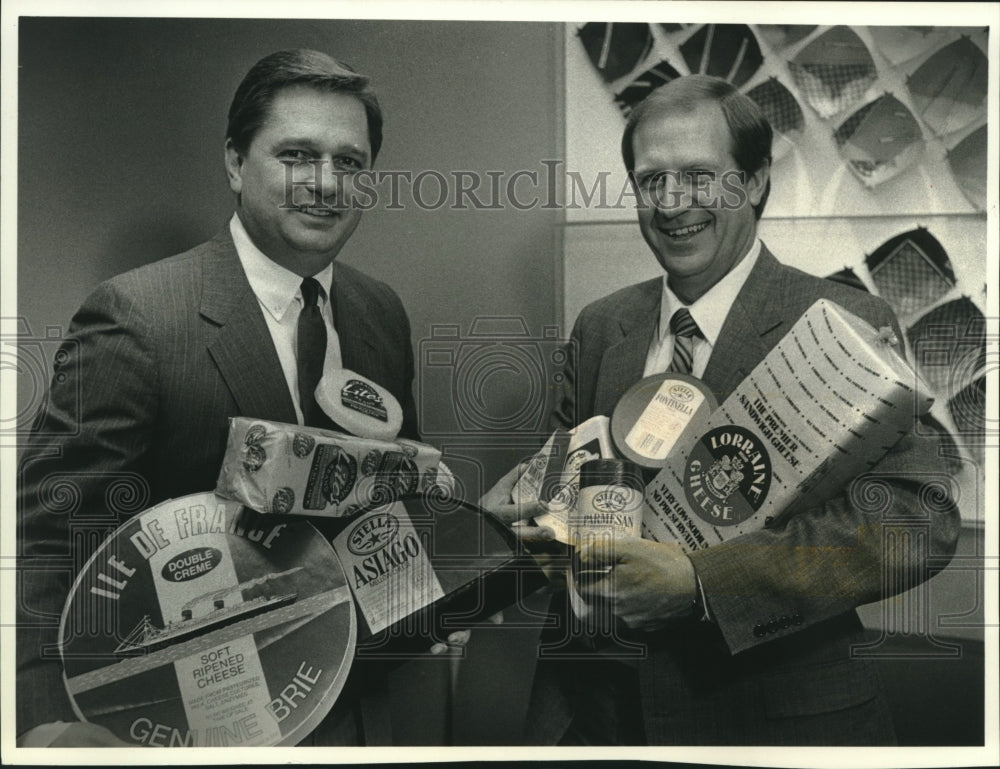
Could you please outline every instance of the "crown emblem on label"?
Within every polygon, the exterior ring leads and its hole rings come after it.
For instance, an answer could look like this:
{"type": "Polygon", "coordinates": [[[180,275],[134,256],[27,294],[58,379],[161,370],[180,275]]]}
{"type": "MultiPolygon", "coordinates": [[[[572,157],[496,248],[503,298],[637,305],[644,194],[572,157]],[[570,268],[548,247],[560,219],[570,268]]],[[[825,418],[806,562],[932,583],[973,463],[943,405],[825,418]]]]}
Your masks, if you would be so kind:
{"type": "Polygon", "coordinates": [[[731,457],[727,455],[715,461],[706,472],[708,483],[705,488],[716,498],[724,501],[738,488],[744,476],[741,470],[744,464],[739,457],[731,457]]]}

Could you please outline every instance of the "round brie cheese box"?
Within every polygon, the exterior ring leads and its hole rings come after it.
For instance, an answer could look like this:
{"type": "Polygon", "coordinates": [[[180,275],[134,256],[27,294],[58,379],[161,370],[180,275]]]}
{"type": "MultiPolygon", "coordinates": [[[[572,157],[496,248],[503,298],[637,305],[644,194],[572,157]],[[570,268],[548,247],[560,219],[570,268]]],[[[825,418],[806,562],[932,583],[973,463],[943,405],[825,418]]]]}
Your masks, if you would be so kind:
{"type": "Polygon", "coordinates": [[[610,425],[612,439],[617,450],[628,459],[644,468],[661,468],[674,446],[687,439],[701,434],[707,426],[708,417],[718,404],[713,394],[702,381],[690,375],[668,372],[645,377],[627,390],[619,400],[612,414],[610,425]]]}
{"type": "Polygon", "coordinates": [[[263,515],[209,492],[166,501],[131,518],[110,536],[84,566],[74,584],[62,616],[60,642],[66,688],[79,718],[107,727],[121,739],[137,745],[169,747],[252,746],[293,745],[309,734],[330,710],[344,685],[354,654],[357,631],[354,606],[341,564],[327,541],[308,522],[263,515]]]}

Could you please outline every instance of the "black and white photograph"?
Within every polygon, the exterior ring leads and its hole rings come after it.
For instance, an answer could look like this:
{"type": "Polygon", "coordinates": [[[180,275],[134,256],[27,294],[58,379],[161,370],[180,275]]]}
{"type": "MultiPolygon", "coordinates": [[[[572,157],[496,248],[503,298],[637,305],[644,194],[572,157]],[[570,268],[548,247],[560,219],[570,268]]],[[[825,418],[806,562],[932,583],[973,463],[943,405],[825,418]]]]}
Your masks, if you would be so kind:
{"type": "Polygon", "coordinates": [[[2,7],[2,310],[0,314],[0,620],[0,745],[5,765],[513,762],[642,762],[745,766],[978,766],[999,764],[997,504],[1000,346],[997,125],[1000,6],[989,3],[502,2],[86,3],[15,0],[2,7]]]}

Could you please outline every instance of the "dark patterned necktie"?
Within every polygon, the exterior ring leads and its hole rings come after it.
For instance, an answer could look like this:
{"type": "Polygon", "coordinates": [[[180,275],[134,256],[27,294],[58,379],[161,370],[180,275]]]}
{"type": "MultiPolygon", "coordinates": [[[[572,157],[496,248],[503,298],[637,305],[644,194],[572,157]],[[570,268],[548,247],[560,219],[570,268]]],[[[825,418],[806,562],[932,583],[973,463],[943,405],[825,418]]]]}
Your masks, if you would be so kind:
{"type": "Polygon", "coordinates": [[[674,337],[674,342],[672,358],[668,371],[679,373],[690,374],[692,370],[693,356],[693,337],[702,335],[688,308],[679,308],[672,316],[670,320],[670,329],[674,337]]]}
{"type": "Polygon", "coordinates": [[[301,285],[303,304],[298,320],[296,357],[297,363],[299,399],[305,425],[329,429],[332,423],[316,402],[315,390],[322,377],[327,343],[327,331],[318,301],[321,289],[319,282],[313,278],[305,278],[301,285]]]}

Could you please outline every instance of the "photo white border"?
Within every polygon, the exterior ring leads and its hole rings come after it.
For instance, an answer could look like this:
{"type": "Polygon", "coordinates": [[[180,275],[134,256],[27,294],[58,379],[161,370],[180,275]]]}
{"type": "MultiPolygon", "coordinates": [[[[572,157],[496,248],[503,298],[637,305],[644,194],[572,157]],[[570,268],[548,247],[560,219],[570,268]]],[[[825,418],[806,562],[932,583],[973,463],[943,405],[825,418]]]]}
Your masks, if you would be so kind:
{"type": "MultiPolygon", "coordinates": [[[[2,53],[0,207],[3,217],[0,232],[0,316],[6,324],[16,317],[17,277],[17,104],[18,16],[42,16],[224,18],[354,18],[408,20],[524,20],[544,22],[609,20],[636,21],[734,22],[752,16],[752,23],[897,25],[902,21],[939,26],[990,26],[988,114],[998,116],[998,37],[1000,33],[1000,5],[981,3],[636,2],[582,2],[509,0],[471,3],[454,0],[420,3],[372,0],[362,5],[356,2],[301,0],[290,6],[273,2],[200,0],[157,1],[148,3],[5,0],[2,11],[2,53]]],[[[5,764],[90,764],[317,763],[417,763],[433,761],[614,759],[756,766],[821,767],[911,767],[993,765],[1000,763],[1000,739],[990,726],[999,723],[997,668],[998,632],[997,473],[986,471],[986,575],[986,642],[987,687],[985,722],[988,742],[984,748],[772,748],[740,747],[673,748],[548,748],[526,747],[470,748],[317,748],[52,750],[14,748],[14,609],[15,593],[14,562],[16,526],[13,483],[16,473],[15,451],[0,448],[0,510],[0,630],[2,647],[0,701],[0,754],[5,764]]],[[[988,338],[997,338],[998,210],[997,119],[989,121],[988,217],[987,238],[989,289],[987,296],[988,338]]],[[[13,370],[0,370],[0,422],[9,424],[16,409],[13,370]]],[[[997,370],[992,370],[988,385],[987,424],[997,424],[997,370]]],[[[987,466],[997,467],[997,447],[987,448],[987,466]]]]}

